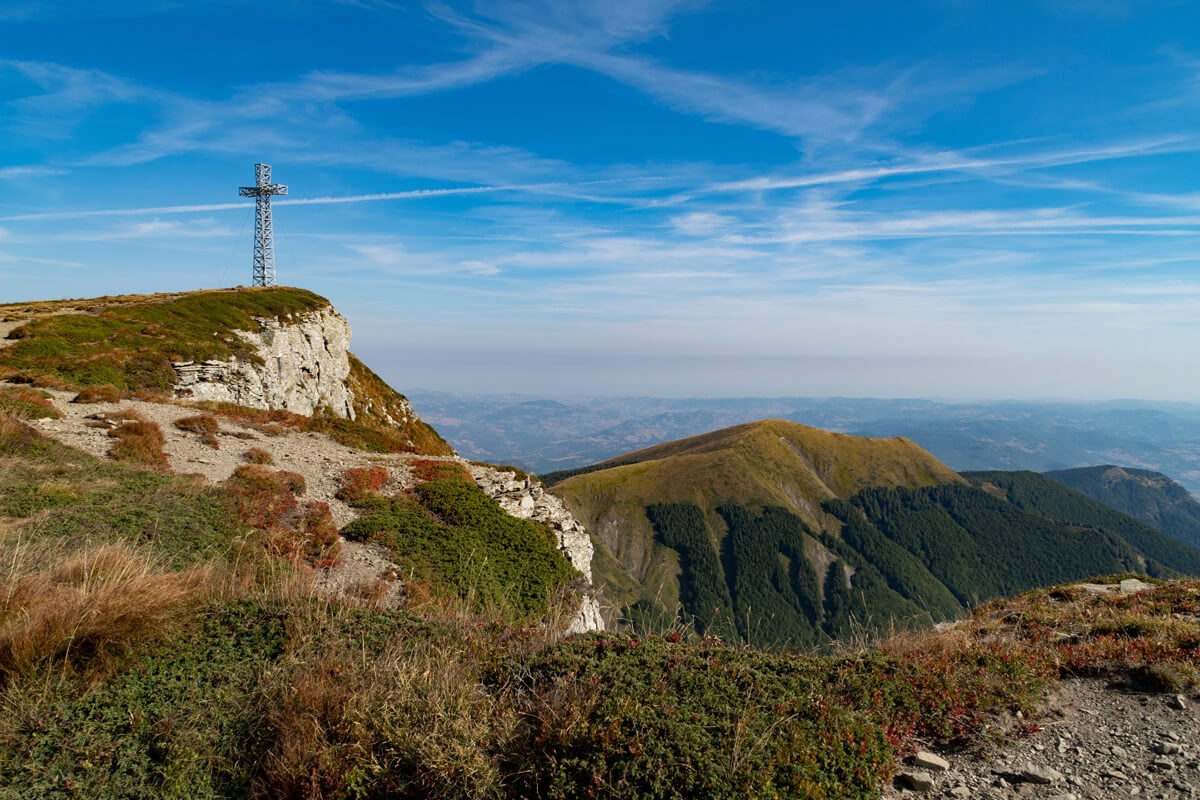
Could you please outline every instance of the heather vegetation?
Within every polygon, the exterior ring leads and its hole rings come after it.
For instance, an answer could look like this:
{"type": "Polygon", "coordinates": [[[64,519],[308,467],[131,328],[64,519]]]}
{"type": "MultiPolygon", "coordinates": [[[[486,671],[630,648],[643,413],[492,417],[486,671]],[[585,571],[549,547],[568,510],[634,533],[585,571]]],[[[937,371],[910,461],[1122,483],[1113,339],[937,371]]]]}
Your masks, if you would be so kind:
{"type": "MultiPolygon", "coordinates": [[[[985,605],[949,634],[905,632],[870,649],[845,643],[819,656],[753,649],[679,626],[662,634],[600,634],[559,641],[555,587],[571,576],[545,531],[506,516],[467,480],[460,464],[429,459],[413,470],[427,480],[410,493],[387,496],[372,471],[347,479],[360,494],[361,525],[351,533],[391,545],[409,569],[407,608],[384,610],[364,600],[324,598],[311,592],[310,564],[321,563],[320,541],[332,533],[326,509],[306,504],[297,477],[262,465],[245,465],[222,486],[90,456],[47,440],[15,418],[0,414],[0,533],[7,555],[0,576],[0,783],[5,797],[501,798],[506,797],[874,797],[902,755],[921,742],[972,743],[1010,726],[993,723],[1019,710],[1032,720],[1044,686],[1061,675],[1099,671],[1173,691],[1195,691],[1199,649],[1193,619],[1200,610],[1200,583],[1170,581],[1138,595],[1100,595],[1067,585],[985,605]]],[[[787,563],[816,542],[793,517],[727,505],[722,516],[743,541],[736,557],[774,561],[807,616],[819,585],[822,620],[851,618],[840,606],[854,601],[845,579],[851,551],[801,576],[787,563]]],[[[654,511],[666,541],[720,558],[713,539],[697,539],[697,513],[680,504],[654,511]]],[[[715,584],[692,588],[690,599],[721,591],[715,584]]],[[[736,591],[760,591],[765,584],[735,584],[736,591]]],[[[873,569],[858,560],[852,581],[873,569]]]]}
{"type": "Polygon", "coordinates": [[[413,491],[386,498],[369,491],[353,502],[362,514],[342,531],[348,539],[377,542],[389,548],[410,578],[422,581],[435,593],[449,594],[478,611],[488,611],[517,622],[550,612],[557,590],[567,585],[577,574],[557,548],[552,534],[541,525],[509,516],[486,496],[457,463],[428,461],[417,469],[427,479],[413,491]]]}

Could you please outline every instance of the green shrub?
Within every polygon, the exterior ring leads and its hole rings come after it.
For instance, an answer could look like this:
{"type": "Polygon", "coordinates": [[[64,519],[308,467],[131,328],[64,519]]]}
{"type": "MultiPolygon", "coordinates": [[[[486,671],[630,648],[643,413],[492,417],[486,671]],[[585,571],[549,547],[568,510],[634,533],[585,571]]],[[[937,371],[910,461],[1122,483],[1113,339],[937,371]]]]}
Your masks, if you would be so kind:
{"type": "Polygon", "coordinates": [[[894,754],[881,727],[869,718],[822,695],[828,662],[708,645],[691,645],[656,637],[637,639],[604,634],[557,647],[520,668],[527,677],[521,699],[530,734],[514,768],[520,797],[581,798],[600,796],[664,798],[875,797],[881,780],[890,774],[894,754]]]}
{"type": "Polygon", "coordinates": [[[265,670],[280,657],[286,644],[284,616],[257,603],[237,602],[211,608],[164,644],[140,643],[140,656],[127,667],[100,684],[72,683],[49,671],[9,689],[5,701],[10,713],[0,716],[0,785],[7,787],[6,796],[26,798],[59,796],[149,798],[246,797],[251,794],[255,769],[267,747],[259,698],[265,670]],[[54,684],[55,691],[48,695],[43,687],[54,684]]]}
{"type": "Polygon", "coordinates": [[[363,514],[344,529],[343,534],[351,540],[375,539],[393,551],[402,567],[463,599],[468,599],[476,609],[506,609],[515,619],[546,613],[556,589],[578,575],[558,550],[552,534],[541,525],[509,516],[473,483],[456,480],[433,480],[419,486],[413,494],[389,498],[370,498],[360,503],[363,514]]]}

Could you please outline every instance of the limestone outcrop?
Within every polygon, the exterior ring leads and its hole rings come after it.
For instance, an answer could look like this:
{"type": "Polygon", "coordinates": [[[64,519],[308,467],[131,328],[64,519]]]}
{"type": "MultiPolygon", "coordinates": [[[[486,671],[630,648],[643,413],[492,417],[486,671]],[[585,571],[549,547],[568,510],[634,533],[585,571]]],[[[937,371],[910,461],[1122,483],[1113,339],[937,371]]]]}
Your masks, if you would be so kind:
{"type": "Polygon", "coordinates": [[[469,465],[471,474],[483,491],[494,499],[509,515],[545,524],[553,530],[561,552],[586,580],[588,588],[582,594],[580,608],[566,633],[575,633],[604,630],[598,601],[593,593],[591,565],[594,548],[586,529],[573,516],[558,497],[548,492],[536,481],[518,477],[516,473],[479,465],[469,465]]]}
{"type": "Polygon", "coordinates": [[[348,350],[351,333],[349,323],[332,306],[322,310],[286,315],[282,318],[257,318],[259,329],[255,331],[232,331],[253,348],[258,359],[174,363],[177,380],[173,390],[176,396],[196,400],[227,402],[259,409],[282,409],[309,416],[320,407],[328,408],[335,415],[351,419],[355,417],[354,398],[346,383],[350,370],[348,350]]]}

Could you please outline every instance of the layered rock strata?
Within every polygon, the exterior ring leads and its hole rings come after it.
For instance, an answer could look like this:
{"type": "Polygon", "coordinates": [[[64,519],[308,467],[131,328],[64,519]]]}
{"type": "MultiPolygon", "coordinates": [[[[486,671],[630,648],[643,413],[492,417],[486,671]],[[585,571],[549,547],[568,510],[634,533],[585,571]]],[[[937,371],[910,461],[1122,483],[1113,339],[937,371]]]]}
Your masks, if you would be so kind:
{"type": "Polygon", "coordinates": [[[286,315],[282,318],[257,318],[259,329],[255,331],[232,331],[254,349],[257,359],[174,363],[177,380],[173,390],[176,396],[196,400],[227,402],[259,409],[282,409],[309,416],[322,407],[343,418],[354,419],[354,396],[345,384],[350,372],[348,353],[351,331],[348,322],[332,306],[322,310],[286,315]]]}
{"type": "Polygon", "coordinates": [[[553,531],[561,551],[575,569],[583,575],[589,588],[582,594],[580,608],[567,630],[568,634],[605,630],[598,602],[592,591],[592,578],[591,565],[594,549],[587,531],[566,508],[561,499],[545,490],[539,483],[527,478],[519,478],[513,471],[503,471],[480,465],[470,465],[470,471],[477,484],[508,513],[515,517],[532,520],[546,525],[553,531]]]}

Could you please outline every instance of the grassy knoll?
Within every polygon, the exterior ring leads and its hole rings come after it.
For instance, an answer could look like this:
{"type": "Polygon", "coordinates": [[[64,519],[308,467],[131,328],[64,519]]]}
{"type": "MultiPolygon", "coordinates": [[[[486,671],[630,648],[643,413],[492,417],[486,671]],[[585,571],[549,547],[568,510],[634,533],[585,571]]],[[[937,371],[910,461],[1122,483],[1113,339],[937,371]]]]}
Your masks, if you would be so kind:
{"type": "MultiPolygon", "coordinates": [[[[329,307],[328,301],[309,291],[286,287],[202,291],[176,295],[146,295],[0,306],[0,319],[28,319],[7,336],[14,342],[0,350],[0,380],[79,390],[77,402],[113,402],[130,395],[169,396],[177,378],[172,362],[238,359],[254,363],[260,356],[234,331],[258,331],[257,318],[281,318],[329,307]]],[[[413,412],[405,399],[351,354],[347,385],[355,398],[355,421],[319,411],[310,418],[284,412],[261,412],[225,404],[200,404],[223,414],[324,433],[350,447],[375,452],[415,452],[433,455],[452,455],[452,448],[413,412]]],[[[31,387],[0,386],[0,410],[24,419],[57,414],[31,387]]]]}
{"type": "MultiPolygon", "coordinates": [[[[81,312],[77,303],[36,317],[8,334],[16,342],[0,351],[0,377],[75,387],[109,384],[122,391],[167,392],[176,380],[172,361],[239,358],[253,360],[257,356],[233,330],[258,330],[254,317],[278,317],[327,307],[329,302],[306,290],[280,287],[254,289],[216,290],[131,302],[86,301],[81,312]]],[[[0,307],[0,311],[17,311],[17,307],[0,307]]]]}

